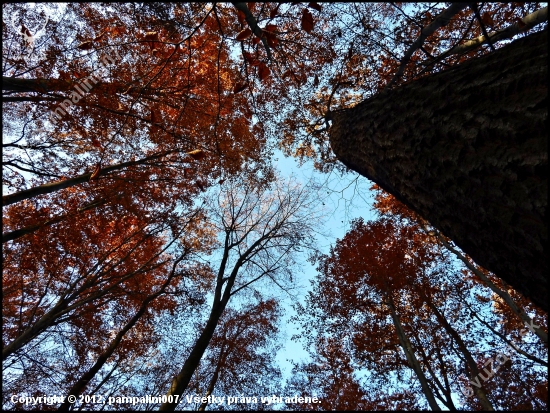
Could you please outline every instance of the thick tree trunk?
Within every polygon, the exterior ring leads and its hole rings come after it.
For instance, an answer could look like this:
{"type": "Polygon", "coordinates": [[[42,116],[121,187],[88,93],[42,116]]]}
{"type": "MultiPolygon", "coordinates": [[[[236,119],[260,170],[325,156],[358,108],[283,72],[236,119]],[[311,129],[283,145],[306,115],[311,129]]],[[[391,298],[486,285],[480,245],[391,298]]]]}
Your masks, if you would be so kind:
{"type": "Polygon", "coordinates": [[[524,38],[485,56],[466,62],[448,70],[409,83],[367,100],[353,108],[334,112],[330,141],[335,154],[345,165],[375,182],[422,216],[451,239],[480,265],[502,278],[544,310],[548,311],[547,280],[547,162],[548,158],[547,95],[548,31],[544,30],[524,38]]]}

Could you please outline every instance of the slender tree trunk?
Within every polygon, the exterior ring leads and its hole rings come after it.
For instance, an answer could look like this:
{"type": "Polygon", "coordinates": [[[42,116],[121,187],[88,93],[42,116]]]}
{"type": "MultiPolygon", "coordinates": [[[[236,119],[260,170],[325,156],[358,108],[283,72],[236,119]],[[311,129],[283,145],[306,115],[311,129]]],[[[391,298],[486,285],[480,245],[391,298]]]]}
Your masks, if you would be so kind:
{"type": "MultiPolygon", "coordinates": [[[[219,377],[219,372],[221,368],[221,364],[220,366],[219,362],[214,373],[210,381],[206,392],[204,396],[202,396],[208,398],[212,393],[219,377]]],[[[206,408],[208,404],[208,401],[205,401],[199,406],[198,411],[205,411],[206,408]]]]}
{"type": "Polygon", "coordinates": [[[412,346],[405,333],[399,318],[396,312],[395,307],[389,293],[386,296],[386,301],[390,309],[391,314],[397,333],[399,341],[404,351],[410,365],[415,372],[420,382],[424,394],[432,410],[439,411],[441,410],[436,401],[431,388],[419,362],[414,353],[412,346]]]}
{"type": "Polygon", "coordinates": [[[406,84],[362,102],[353,108],[334,112],[330,139],[333,152],[347,166],[373,181],[416,212],[449,237],[478,264],[496,274],[548,312],[547,276],[548,271],[547,202],[548,125],[547,75],[548,55],[548,29],[526,37],[485,56],[473,59],[448,70],[406,84]]]}
{"type": "MultiPolygon", "coordinates": [[[[204,328],[186,360],[182,368],[177,376],[173,380],[167,395],[168,396],[182,395],[189,383],[214,333],[219,320],[227,302],[222,302],[212,308],[209,318],[204,328]]],[[[159,411],[171,411],[175,410],[177,403],[166,402],[161,405],[159,411]]]]}
{"type": "MultiPolygon", "coordinates": [[[[426,368],[432,377],[436,390],[433,395],[439,400],[451,411],[457,411],[452,399],[452,391],[449,383],[445,365],[441,359],[440,354],[438,354],[440,361],[440,374],[445,382],[443,384],[432,368],[432,363],[429,357],[420,344],[417,348],[418,348],[423,361],[426,368]]],[[[413,328],[410,335],[416,339],[417,343],[421,343],[421,341],[417,331],[416,332],[413,328]]]]}
{"type": "MultiPolygon", "coordinates": [[[[102,354],[98,358],[92,367],[77,380],[68,392],[66,396],[73,395],[78,397],[85,389],[88,384],[101,369],[116,350],[126,333],[136,324],[146,311],[147,307],[152,300],[160,295],[160,293],[164,291],[165,287],[163,286],[162,290],[158,293],[148,297],[143,303],[138,311],[130,320],[119,332],[102,354]]],[[[59,411],[69,411],[72,405],[66,397],[64,403],[60,406],[59,411]]]]}
{"type": "Polygon", "coordinates": [[[484,410],[494,411],[494,407],[488,398],[484,389],[480,381],[480,372],[474,359],[461,337],[451,325],[447,321],[445,317],[439,311],[430,298],[423,294],[423,296],[427,304],[434,313],[436,317],[443,327],[456,342],[468,365],[469,369],[469,377],[472,382],[477,382],[481,385],[479,387],[474,385],[473,389],[480,404],[484,410]]]}

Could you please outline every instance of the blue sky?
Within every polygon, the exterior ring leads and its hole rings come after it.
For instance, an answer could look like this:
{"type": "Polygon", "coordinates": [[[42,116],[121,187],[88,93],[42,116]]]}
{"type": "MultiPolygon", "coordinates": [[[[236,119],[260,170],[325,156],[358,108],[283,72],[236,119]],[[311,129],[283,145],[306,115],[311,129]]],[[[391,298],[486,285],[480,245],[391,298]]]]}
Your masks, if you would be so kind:
{"type": "MultiPolygon", "coordinates": [[[[342,177],[337,173],[325,174],[315,170],[311,162],[305,164],[300,167],[296,159],[284,156],[281,152],[277,151],[274,157],[274,164],[284,178],[294,174],[304,183],[313,178],[324,183],[323,194],[327,196],[319,201],[328,209],[328,215],[323,230],[328,235],[318,237],[318,248],[324,253],[329,253],[331,245],[335,244],[337,238],[342,238],[350,227],[351,220],[361,217],[366,220],[375,219],[372,207],[373,198],[369,189],[372,185],[372,182],[352,171],[342,177]]],[[[294,313],[289,299],[284,306],[286,314],[281,323],[282,332],[285,337],[283,347],[276,357],[283,371],[283,377],[288,378],[292,365],[287,359],[298,361],[308,359],[307,353],[301,344],[290,340],[291,336],[296,333],[295,326],[288,320],[294,313]]],[[[298,275],[302,285],[307,287],[299,293],[301,303],[310,287],[309,281],[316,275],[315,267],[304,260],[302,273],[298,275]]]]}

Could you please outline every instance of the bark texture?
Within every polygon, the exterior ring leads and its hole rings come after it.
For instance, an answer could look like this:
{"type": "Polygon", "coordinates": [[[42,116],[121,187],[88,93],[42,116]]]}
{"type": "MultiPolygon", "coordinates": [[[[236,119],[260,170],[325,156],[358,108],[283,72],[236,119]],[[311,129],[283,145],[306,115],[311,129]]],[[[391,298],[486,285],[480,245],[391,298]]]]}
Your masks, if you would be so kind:
{"type": "Polygon", "coordinates": [[[373,181],[418,213],[451,239],[480,265],[496,274],[548,312],[547,280],[547,218],[548,108],[547,93],[548,29],[514,42],[490,54],[464,63],[448,70],[406,84],[362,102],[353,108],[334,112],[330,138],[333,151],[345,165],[373,181]]]}

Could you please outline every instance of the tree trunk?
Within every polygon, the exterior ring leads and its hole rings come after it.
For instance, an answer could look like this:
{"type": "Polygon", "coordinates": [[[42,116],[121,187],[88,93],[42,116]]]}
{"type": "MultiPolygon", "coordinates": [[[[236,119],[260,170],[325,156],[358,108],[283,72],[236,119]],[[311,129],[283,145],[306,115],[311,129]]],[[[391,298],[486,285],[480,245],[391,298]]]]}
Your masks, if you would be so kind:
{"type": "Polygon", "coordinates": [[[410,367],[414,370],[421,385],[422,390],[426,398],[431,409],[435,411],[441,411],[441,410],[436,401],[427,379],[419,362],[415,355],[414,350],[403,328],[399,317],[396,312],[394,304],[389,292],[385,296],[387,305],[389,306],[391,314],[400,344],[405,354],[410,367]]]}
{"type": "Polygon", "coordinates": [[[362,102],[353,108],[334,112],[330,138],[333,151],[345,165],[373,181],[423,217],[451,239],[480,265],[496,274],[548,312],[547,293],[547,152],[547,71],[548,31],[544,30],[524,38],[485,56],[471,60],[445,71],[406,84],[362,102]]]}
{"type": "MultiPolygon", "coordinates": [[[[491,402],[488,398],[485,390],[481,385],[480,378],[483,378],[471,353],[462,339],[455,329],[450,325],[444,315],[440,312],[427,295],[421,293],[427,304],[443,327],[455,341],[464,357],[469,368],[469,375],[470,383],[479,383],[479,386],[474,386],[474,392],[481,407],[486,411],[494,411],[494,408],[491,402]]],[[[491,376],[487,373],[487,377],[484,381],[491,376]]]]}

